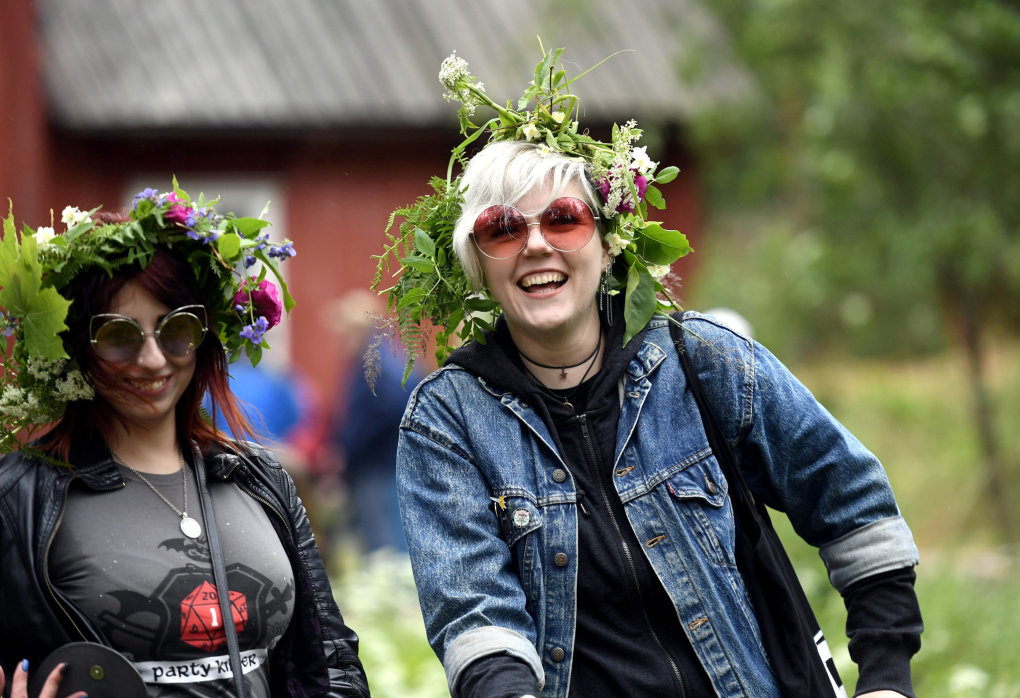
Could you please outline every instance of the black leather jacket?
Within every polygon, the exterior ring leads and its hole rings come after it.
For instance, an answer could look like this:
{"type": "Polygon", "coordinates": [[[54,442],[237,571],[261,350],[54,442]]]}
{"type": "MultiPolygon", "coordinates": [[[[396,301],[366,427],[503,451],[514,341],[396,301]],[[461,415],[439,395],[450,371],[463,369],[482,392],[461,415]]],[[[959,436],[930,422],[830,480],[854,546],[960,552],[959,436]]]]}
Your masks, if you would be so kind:
{"type": "MultiPolygon", "coordinates": [[[[0,665],[10,677],[17,662],[26,657],[36,667],[52,650],[65,643],[85,640],[108,644],[87,617],[50,585],[46,559],[63,515],[70,483],[75,479],[97,492],[126,486],[106,448],[97,445],[71,456],[72,468],[51,465],[15,452],[0,459],[0,665]]],[[[357,653],[358,636],[345,625],[336,603],[303,506],[298,499],[293,481],[269,452],[253,445],[253,456],[241,455],[216,449],[204,455],[209,479],[230,480],[265,508],[288,554],[297,581],[293,621],[271,654],[270,676],[273,696],[369,697],[367,681],[357,653]]]]}

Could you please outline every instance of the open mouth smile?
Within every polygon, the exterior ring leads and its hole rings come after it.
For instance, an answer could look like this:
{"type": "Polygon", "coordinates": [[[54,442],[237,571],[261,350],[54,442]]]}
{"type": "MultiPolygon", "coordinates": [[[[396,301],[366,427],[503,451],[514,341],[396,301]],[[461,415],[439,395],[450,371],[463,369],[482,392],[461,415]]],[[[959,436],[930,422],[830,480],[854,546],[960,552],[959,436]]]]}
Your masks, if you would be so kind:
{"type": "Polygon", "coordinates": [[[151,379],[127,379],[128,384],[137,391],[142,392],[159,392],[165,387],[169,379],[166,377],[151,379]]]}
{"type": "Polygon", "coordinates": [[[542,272],[523,277],[518,283],[518,286],[526,293],[538,295],[555,291],[566,283],[567,277],[563,273],[557,272],[542,272]]]}

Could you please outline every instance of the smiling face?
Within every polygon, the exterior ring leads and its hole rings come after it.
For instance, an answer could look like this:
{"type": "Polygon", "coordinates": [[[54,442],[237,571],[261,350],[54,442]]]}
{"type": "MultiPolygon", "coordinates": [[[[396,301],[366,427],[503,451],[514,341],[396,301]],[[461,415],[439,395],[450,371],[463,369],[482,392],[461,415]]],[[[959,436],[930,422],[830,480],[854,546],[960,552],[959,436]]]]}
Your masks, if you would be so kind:
{"type": "MultiPolygon", "coordinates": [[[[133,360],[123,363],[107,362],[94,357],[95,387],[100,396],[106,400],[125,424],[149,430],[167,427],[173,429],[175,424],[175,407],[194,376],[196,361],[194,353],[182,359],[164,355],[153,335],[147,335],[140,352],[133,360]]],[[[152,331],[172,309],[158,300],[136,281],[129,281],[114,295],[109,312],[133,318],[144,331],[152,331]]]]}
{"type": "MultiPolygon", "coordinates": [[[[536,226],[529,226],[529,237],[524,250],[510,259],[498,260],[478,255],[486,286],[505,313],[511,332],[520,347],[521,341],[540,346],[561,345],[579,340],[582,335],[598,325],[596,297],[601,271],[610,259],[597,233],[580,249],[570,252],[560,252],[548,245],[536,226]]],[[[569,183],[554,192],[550,185],[532,191],[516,202],[509,202],[524,213],[529,223],[537,222],[538,217],[553,199],[559,196],[570,196],[585,199],[584,189],[576,183],[569,183]]]]}

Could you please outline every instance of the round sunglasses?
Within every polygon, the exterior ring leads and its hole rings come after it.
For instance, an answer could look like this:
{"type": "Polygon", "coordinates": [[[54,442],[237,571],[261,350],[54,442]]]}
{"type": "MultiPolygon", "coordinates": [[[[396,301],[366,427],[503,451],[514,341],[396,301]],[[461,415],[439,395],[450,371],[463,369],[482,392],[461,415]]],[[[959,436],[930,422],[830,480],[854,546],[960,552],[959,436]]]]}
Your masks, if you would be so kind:
{"type": "Polygon", "coordinates": [[[570,252],[578,250],[588,243],[595,231],[595,221],[599,218],[585,201],[569,196],[555,199],[540,215],[538,223],[528,223],[523,213],[513,206],[504,204],[491,206],[483,210],[476,219],[472,231],[472,237],[479,251],[489,258],[500,260],[512,258],[525,249],[528,241],[530,227],[537,225],[543,238],[549,246],[561,252],[570,252]]]}
{"type": "Polygon", "coordinates": [[[173,310],[162,319],[155,330],[144,331],[135,320],[123,315],[108,313],[93,315],[90,321],[90,339],[94,352],[104,360],[117,363],[126,363],[135,360],[142,350],[147,335],[154,336],[161,351],[168,357],[183,358],[190,356],[201,343],[207,331],[206,310],[203,305],[186,305],[173,310]]]}

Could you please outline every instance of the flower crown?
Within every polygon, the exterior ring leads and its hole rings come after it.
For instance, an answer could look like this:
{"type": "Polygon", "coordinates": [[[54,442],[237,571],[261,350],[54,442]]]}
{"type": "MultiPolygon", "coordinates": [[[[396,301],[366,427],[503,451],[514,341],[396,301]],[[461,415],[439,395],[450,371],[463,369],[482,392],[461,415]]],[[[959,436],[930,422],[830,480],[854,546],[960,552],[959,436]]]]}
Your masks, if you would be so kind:
{"type": "Polygon", "coordinates": [[[18,240],[12,210],[3,222],[3,236],[0,242],[0,308],[0,335],[14,338],[9,352],[3,352],[0,368],[0,454],[18,448],[17,432],[59,420],[68,401],[93,399],[92,387],[67,351],[61,333],[68,329],[65,323],[71,303],[61,292],[83,272],[101,270],[110,275],[125,265],[148,266],[158,245],[179,250],[193,271],[207,308],[210,330],[215,331],[233,362],[244,352],[254,365],[260,361],[262,350],[270,348],[264,333],[279,322],[284,308],[288,313],[294,304],[276,263],[295,255],[292,242],[270,243],[264,216],[240,218],[215,212],[216,200],[206,201],[203,194],[195,201],[174,181],[171,193],[147,189],[135,195],[129,221],[109,224],[98,223],[92,216],[99,208],[84,212],[68,205],[61,214],[66,231],[58,234],[52,227],[24,228],[18,240]],[[282,308],[276,286],[265,277],[271,270],[283,295],[282,308]],[[263,265],[256,276],[247,271],[258,261],[263,265]]]}
{"type": "Polygon", "coordinates": [[[409,355],[404,379],[409,375],[417,356],[423,356],[426,339],[422,324],[427,322],[436,327],[437,359],[441,364],[451,351],[452,339],[484,341],[483,334],[499,311],[498,303],[473,291],[453,253],[452,234],[463,204],[461,176],[452,177],[454,163],[465,164],[465,149],[487,133],[489,143],[504,141],[532,141],[545,150],[583,161],[602,198],[602,215],[607,222],[604,238],[614,262],[611,293],[625,292],[625,344],[640,331],[656,311],[677,307],[661,282],[673,262],[691,251],[685,235],[647,218],[648,206],[664,210],[665,201],[657,185],[671,182],[680,171],[674,166],[657,169],[644,147],[634,147],[642,133],[634,120],[612,127],[611,143],[600,142],[581,129],[576,118],[580,99],[569,91],[570,85],[589,71],[569,80],[558,65],[563,49],[544,52],[535,70],[534,79],[514,106],[497,104],[485,93],[483,85],[469,73],[467,62],[454,53],[443,61],[438,75],[448,101],[460,101],[458,116],[464,141],[453,149],[445,180],[434,176],[430,183],[435,192],[393,212],[386,229],[388,242],[379,256],[372,289],[378,288],[386,271],[400,277],[395,284],[379,292],[388,294],[388,308],[395,316],[397,332],[409,355]],[[471,120],[478,106],[491,108],[497,115],[478,126],[471,120]],[[397,235],[389,233],[397,216],[402,218],[397,235]]]}

